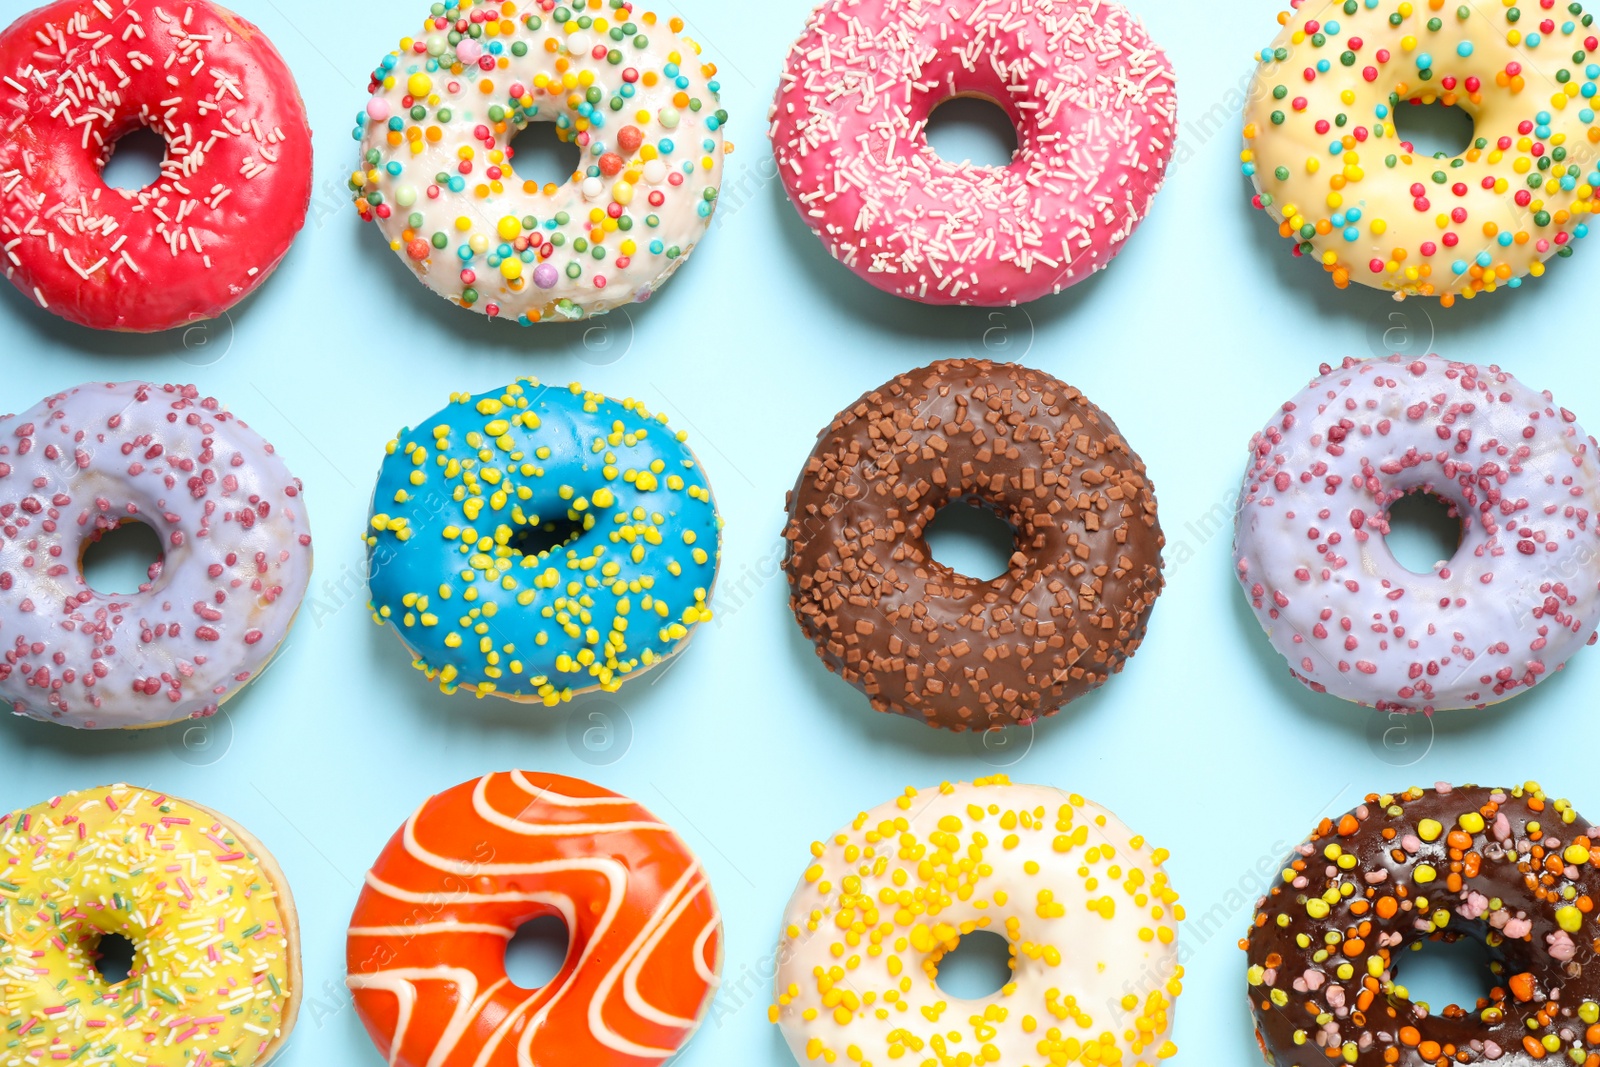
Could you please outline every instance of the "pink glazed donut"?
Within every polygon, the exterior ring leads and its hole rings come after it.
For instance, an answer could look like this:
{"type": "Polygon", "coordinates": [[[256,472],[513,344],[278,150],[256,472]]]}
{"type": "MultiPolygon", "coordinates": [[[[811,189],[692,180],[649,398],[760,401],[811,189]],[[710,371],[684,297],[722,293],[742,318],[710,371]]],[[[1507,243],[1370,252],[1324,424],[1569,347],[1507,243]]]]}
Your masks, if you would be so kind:
{"type": "Polygon", "coordinates": [[[1595,443],[1568,412],[1498,369],[1428,357],[1391,357],[1328,367],[1254,439],[1236,521],[1236,570],[1257,617],[1296,678],[1312,689],[1385,710],[1426,712],[1492,705],[1540,682],[1593,638],[1600,615],[1600,474],[1595,443]],[[1434,494],[1450,505],[1462,524],[1462,542],[1453,557],[1426,574],[1412,573],[1397,562],[1386,543],[1391,505],[1412,491],[1434,494]]]}
{"type": "Polygon", "coordinates": [[[1133,15],[1109,0],[954,0],[936,5],[915,0],[829,0],[814,12],[805,32],[791,50],[771,114],[771,135],[780,174],[802,218],[841,263],[881,290],[928,304],[1014,305],[1056,293],[1106,266],[1146,213],[1164,177],[1175,141],[1176,97],[1172,67],[1133,15]],[[942,160],[927,143],[923,130],[932,111],[945,100],[963,96],[985,98],[1005,110],[1017,128],[1018,148],[1009,166],[989,167],[942,160]]]}
{"type": "Polygon", "coordinates": [[[267,442],[193,386],[91,383],[48,398],[23,414],[0,417],[0,696],[17,714],[85,729],[142,728],[213,715],[236,690],[262,670],[286,635],[309,581],[312,563],[311,537],[299,485],[267,442]],[[164,557],[150,567],[150,579],[134,594],[104,594],[88,587],[80,567],[83,550],[104,533],[125,522],[142,522],[157,531],[164,557]]]}

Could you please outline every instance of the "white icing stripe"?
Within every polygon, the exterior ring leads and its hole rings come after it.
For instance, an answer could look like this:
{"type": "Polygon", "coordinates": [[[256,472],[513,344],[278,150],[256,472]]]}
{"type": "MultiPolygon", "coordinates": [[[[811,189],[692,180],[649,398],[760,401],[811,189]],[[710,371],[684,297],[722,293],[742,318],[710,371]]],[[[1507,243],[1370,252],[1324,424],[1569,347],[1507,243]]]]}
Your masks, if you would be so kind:
{"type": "MultiPolygon", "coordinates": [[[[461,1016],[463,1009],[469,1010],[477,990],[477,978],[470,970],[441,966],[433,968],[403,968],[379,972],[371,975],[351,974],[346,983],[351,990],[374,989],[394,994],[398,1000],[399,1010],[394,1038],[388,1058],[389,1067],[394,1067],[398,1063],[416,1001],[415,981],[441,981],[454,984],[462,993],[456,1015],[461,1016]]],[[[429,1065],[433,1067],[435,1061],[430,1058],[429,1065]]],[[[451,1027],[457,1023],[453,1017],[451,1027]]]]}
{"type": "Polygon", "coordinates": [[[523,772],[517,770],[508,773],[512,782],[525,792],[535,797],[538,801],[560,807],[579,807],[638,806],[636,802],[629,798],[620,796],[604,797],[575,797],[538,787],[529,782],[523,772]]]}
{"type": "MultiPolygon", "coordinates": [[[[427,850],[416,840],[415,814],[406,824],[403,834],[403,841],[406,851],[417,861],[441,871],[471,878],[498,875],[523,875],[553,873],[582,870],[595,871],[626,883],[626,868],[616,860],[597,857],[585,858],[581,857],[528,863],[482,863],[466,860],[454,860],[427,850]]],[[[486,900],[489,894],[445,894],[450,898],[486,900]]]]}
{"type": "Polygon", "coordinates": [[[492,775],[481,778],[474,792],[474,806],[477,814],[489,824],[506,831],[524,836],[592,836],[610,833],[627,833],[643,831],[670,831],[669,827],[658,821],[627,821],[592,823],[531,823],[507,816],[493,808],[487,801],[486,790],[492,775]]]}
{"type": "MultiPolygon", "coordinates": [[[[609,881],[610,894],[605,912],[593,935],[589,940],[571,974],[575,976],[580,973],[598,946],[603,943],[626,898],[628,875],[626,868],[614,861],[603,861],[616,867],[617,876],[609,881]]],[[[571,987],[570,980],[556,988],[548,1001],[542,1005],[531,1020],[518,1046],[519,1067],[536,1067],[531,1060],[531,1041],[553,1009],[571,987]]],[[[569,929],[576,929],[575,924],[569,922],[569,929]]],[[[575,864],[583,861],[570,861],[575,864]]]]}
{"type": "MultiPolygon", "coordinates": [[[[592,1034],[599,1042],[619,1052],[642,1057],[664,1059],[676,1050],[640,1045],[612,1031],[603,1018],[603,1008],[624,969],[640,951],[663,919],[685,894],[686,889],[699,873],[700,869],[697,861],[689,867],[659,904],[650,921],[643,927],[625,952],[605,975],[589,1005],[588,1020],[592,1034]]],[[[692,1027],[693,1021],[684,1022],[674,1019],[669,1025],[692,1027]]]]}
{"type": "Polygon", "coordinates": [[[492,1057],[499,1046],[514,1027],[523,1014],[533,1006],[542,990],[521,1003],[499,1024],[483,1047],[475,1061],[473,1067],[488,1067],[492,1057]]]}
{"type": "Polygon", "coordinates": [[[428,1061],[427,1067],[441,1067],[454,1051],[469,1027],[478,1019],[489,1000],[497,991],[510,983],[508,976],[493,983],[471,1002],[466,1011],[453,1015],[450,1023],[442,1034],[433,1054],[428,1061]]]}
{"type": "Polygon", "coordinates": [[[366,877],[366,884],[380,894],[405,902],[441,907],[456,903],[540,903],[556,908],[570,922],[575,914],[573,902],[566,895],[543,892],[513,892],[486,894],[477,893],[435,892],[420,893],[404,890],[384,881],[370,870],[366,877]]]}
{"type": "Polygon", "coordinates": [[[516,932],[513,928],[489,924],[461,922],[453,920],[408,925],[351,927],[347,931],[350,936],[380,937],[405,937],[415,935],[478,933],[490,934],[507,938],[513,937],[516,932]]]}
{"type": "Polygon", "coordinates": [[[701,893],[707,891],[708,883],[701,878],[678,902],[657,928],[624,973],[623,990],[625,1002],[640,1016],[663,1025],[690,1029],[696,1021],[673,1015],[651,1005],[638,990],[639,975],[665,936],[677,923],[683,913],[701,893]]]}
{"type": "Polygon", "coordinates": [[[720,986],[720,976],[705,963],[706,954],[705,949],[710,940],[720,930],[721,922],[720,915],[714,912],[711,919],[698,934],[694,944],[693,961],[697,974],[713,991],[720,986]]]}

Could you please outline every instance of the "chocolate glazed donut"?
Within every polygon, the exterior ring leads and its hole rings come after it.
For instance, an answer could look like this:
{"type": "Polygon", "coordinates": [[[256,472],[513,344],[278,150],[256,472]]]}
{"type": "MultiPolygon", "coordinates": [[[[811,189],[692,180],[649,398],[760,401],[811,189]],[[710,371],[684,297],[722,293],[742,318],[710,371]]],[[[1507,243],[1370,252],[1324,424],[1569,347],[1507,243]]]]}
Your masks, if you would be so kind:
{"type": "Polygon", "coordinates": [[[1392,795],[1368,795],[1366,802],[1338,820],[1325,820],[1291,858],[1282,879],[1261,902],[1247,941],[1249,994],[1259,1042],[1268,1061],[1278,1065],[1351,1064],[1361,1067],[1494,1063],[1502,1067],[1529,1067],[1539,1061],[1600,1067],[1600,979],[1594,906],[1600,895],[1599,851],[1591,853],[1597,831],[1563,800],[1551,799],[1532,782],[1515,789],[1440,786],[1392,795]],[[1450,1005],[1437,1012],[1412,1001],[1400,981],[1402,952],[1427,940],[1451,941],[1475,938],[1490,948],[1495,986],[1471,1008],[1450,1005]]]}
{"type": "Polygon", "coordinates": [[[1104,683],[1137,649],[1162,584],[1160,552],[1164,542],[1146,469],[1108,417],[1074,388],[1040,371],[982,360],[946,360],[900,376],[843,410],[822,433],[788,501],[786,570],[792,587],[791,608],[825,664],[868,696],[874,709],[921,718],[931,726],[963,731],[1031,723],[1104,683]],[[1007,572],[992,581],[978,581],[933,560],[923,533],[939,510],[957,501],[986,507],[1008,522],[1016,536],[1007,572]]]}

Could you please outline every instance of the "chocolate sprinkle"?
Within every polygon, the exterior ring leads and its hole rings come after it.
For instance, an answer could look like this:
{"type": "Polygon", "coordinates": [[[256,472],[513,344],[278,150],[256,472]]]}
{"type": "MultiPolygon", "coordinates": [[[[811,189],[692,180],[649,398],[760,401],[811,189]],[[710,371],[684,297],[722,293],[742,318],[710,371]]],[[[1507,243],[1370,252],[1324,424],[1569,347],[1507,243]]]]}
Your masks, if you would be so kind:
{"type": "Polygon", "coordinates": [[[945,360],[898,377],[849,406],[823,431],[788,501],[786,570],[792,587],[791,608],[825,664],[868,696],[874,709],[921,718],[930,725],[960,731],[1031,723],[1104,683],[1137,649],[1162,582],[1156,499],[1142,463],[1107,416],[1073,387],[1037,370],[982,360],[945,360]],[[1017,543],[1006,573],[989,582],[960,575],[932,559],[923,531],[941,509],[958,501],[987,508],[1011,524],[1017,543]]]}

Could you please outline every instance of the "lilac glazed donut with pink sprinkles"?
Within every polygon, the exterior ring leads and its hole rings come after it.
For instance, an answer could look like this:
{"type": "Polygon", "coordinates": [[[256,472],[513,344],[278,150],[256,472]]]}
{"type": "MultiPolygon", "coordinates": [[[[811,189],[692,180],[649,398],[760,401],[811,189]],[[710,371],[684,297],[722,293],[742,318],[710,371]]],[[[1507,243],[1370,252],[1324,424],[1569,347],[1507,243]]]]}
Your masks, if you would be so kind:
{"type": "Polygon", "coordinates": [[[0,417],[0,698],[17,714],[85,729],[140,729],[214,715],[221,704],[262,671],[286,635],[309,582],[312,563],[311,535],[299,484],[267,442],[193,386],[130,382],[88,384],[51,396],[23,414],[0,417]],[[82,553],[107,531],[133,521],[151,527],[161,540],[162,555],[134,594],[104,594],[89,587],[82,572],[82,553]]]}
{"type": "Polygon", "coordinates": [[[1262,626],[1299,681],[1312,689],[1384,710],[1428,712],[1493,705],[1539,683],[1593,639],[1600,616],[1600,475],[1596,443],[1548,393],[1534,392],[1500,369],[1429,357],[1346,361],[1337,369],[1327,366],[1253,441],[1236,522],[1235,559],[1239,579],[1262,626]],[[1459,549],[1429,573],[1415,573],[1400,565],[1386,544],[1392,505],[1409,493],[1429,493],[1447,504],[1463,528],[1459,549]]]}
{"type": "Polygon", "coordinates": [[[1106,266],[1145,216],[1163,180],[1175,144],[1176,96],[1173,68],[1134,16],[1112,0],[825,0],[791,50],[770,117],[777,168],[801,217],[840,262],[880,290],[925,303],[1007,307],[1059,292],[1106,266]],[[1000,106],[1016,127],[1018,147],[1009,165],[995,167],[945,161],[929,146],[924,130],[935,107],[954,97],[978,97],[1000,106]]]}

